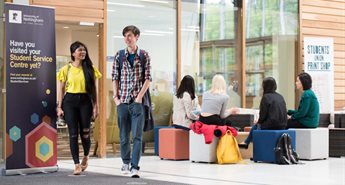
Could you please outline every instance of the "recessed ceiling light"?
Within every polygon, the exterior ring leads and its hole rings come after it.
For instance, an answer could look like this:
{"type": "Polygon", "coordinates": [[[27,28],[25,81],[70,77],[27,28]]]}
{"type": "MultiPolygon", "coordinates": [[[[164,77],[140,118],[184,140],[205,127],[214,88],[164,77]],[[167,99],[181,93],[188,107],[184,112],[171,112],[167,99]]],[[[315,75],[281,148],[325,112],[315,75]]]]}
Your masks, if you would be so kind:
{"type": "Polygon", "coordinates": [[[66,29],[70,28],[67,26],[62,27],[65,29],[66,29]]]}
{"type": "Polygon", "coordinates": [[[144,5],[134,4],[121,3],[107,2],[107,4],[112,5],[124,6],[131,7],[139,7],[141,8],[146,7],[144,5]]]}
{"type": "Polygon", "coordinates": [[[83,26],[94,26],[95,23],[93,22],[80,22],[80,25],[83,26]]]}
{"type": "Polygon", "coordinates": [[[140,0],[139,1],[146,2],[157,3],[166,4],[170,3],[168,1],[156,0],[140,0]]]}
{"type": "Polygon", "coordinates": [[[150,33],[164,34],[173,34],[173,32],[171,31],[167,31],[153,30],[145,30],[145,32],[150,33]]]}
{"type": "Polygon", "coordinates": [[[164,34],[152,33],[142,33],[139,35],[148,36],[164,36],[164,34]]]}

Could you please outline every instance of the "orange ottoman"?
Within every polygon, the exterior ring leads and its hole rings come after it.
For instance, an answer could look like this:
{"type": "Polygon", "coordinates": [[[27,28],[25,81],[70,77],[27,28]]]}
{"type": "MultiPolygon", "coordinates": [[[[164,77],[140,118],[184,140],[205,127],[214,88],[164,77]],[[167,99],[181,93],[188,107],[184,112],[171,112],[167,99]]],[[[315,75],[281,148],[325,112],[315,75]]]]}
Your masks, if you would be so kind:
{"type": "Polygon", "coordinates": [[[159,157],[162,159],[183,160],[188,160],[189,158],[189,132],[181,129],[169,128],[163,128],[159,130],[159,157]]]}
{"type": "Polygon", "coordinates": [[[251,126],[247,126],[249,127],[244,127],[244,132],[250,132],[251,128],[251,126]]]}

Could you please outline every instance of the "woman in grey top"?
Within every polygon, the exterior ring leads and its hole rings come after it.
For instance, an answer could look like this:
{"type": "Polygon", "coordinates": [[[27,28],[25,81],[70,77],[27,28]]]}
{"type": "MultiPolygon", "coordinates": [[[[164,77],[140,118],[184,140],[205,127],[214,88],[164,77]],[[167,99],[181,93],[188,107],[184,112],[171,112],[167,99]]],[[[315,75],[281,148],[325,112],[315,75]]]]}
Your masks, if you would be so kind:
{"type": "Polygon", "coordinates": [[[231,121],[224,119],[232,113],[236,111],[235,109],[230,109],[228,110],[226,109],[229,98],[229,97],[226,93],[226,83],[224,77],[221,75],[215,75],[212,80],[212,85],[210,90],[204,93],[203,94],[202,101],[201,114],[199,118],[199,121],[205,124],[218,125],[231,125],[231,121]]]}

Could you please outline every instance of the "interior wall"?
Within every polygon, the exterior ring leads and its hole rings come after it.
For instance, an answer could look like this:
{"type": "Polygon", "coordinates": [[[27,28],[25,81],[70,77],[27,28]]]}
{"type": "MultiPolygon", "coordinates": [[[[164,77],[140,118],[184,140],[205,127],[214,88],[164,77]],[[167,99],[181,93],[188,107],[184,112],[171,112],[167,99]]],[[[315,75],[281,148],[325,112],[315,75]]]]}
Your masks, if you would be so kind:
{"type": "Polygon", "coordinates": [[[79,41],[83,43],[87,46],[89,54],[90,57],[95,66],[99,67],[98,66],[98,48],[99,46],[98,41],[97,32],[79,31],[72,31],[71,36],[72,42],[77,41],[79,41]]]}
{"type": "Polygon", "coordinates": [[[98,32],[93,29],[92,31],[84,30],[59,29],[56,29],[56,50],[57,56],[70,56],[70,52],[69,49],[71,43],[75,41],[79,41],[83,43],[87,46],[90,58],[94,64],[94,65],[98,67],[98,46],[99,48],[97,34],[98,32]]]}
{"type": "Polygon", "coordinates": [[[72,34],[70,30],[56,30],[56,55],[61,56],[70,56],[69,47],[72,42],[72,34]]]}
{"type": "Polygon", "coordinates": [[[345,109],[345,41],[345,1],[333,0],[301,0],[300,5],[301,27],[300,32],[301,36],[300,45],[301,50],[300,53],[300,69],[304,69],[304,57],[303,59],[304,48],[303,37],[329,37],[334,39],[334,111],[345,109]]]}
{"type": "Polygon", "coordinates": [[[104,19],[104,6],[105,0],[30,0],[32,5],[45,6],[54,7],[55,9],[55,17],[56,21],[81,22],[80,21],[90,22],[103,23],[104,19]]]}

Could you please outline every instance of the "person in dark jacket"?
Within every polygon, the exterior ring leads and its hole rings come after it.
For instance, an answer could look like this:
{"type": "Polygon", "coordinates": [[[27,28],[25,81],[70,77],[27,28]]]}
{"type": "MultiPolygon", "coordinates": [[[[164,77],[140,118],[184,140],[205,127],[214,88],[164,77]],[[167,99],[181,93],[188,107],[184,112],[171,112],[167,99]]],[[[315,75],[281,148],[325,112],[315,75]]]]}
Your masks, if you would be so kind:
{"type": "Polygon", "coordinates": [[[287,111],[286,107],[286,103],[282,95],[276,92],[277,86],[274,78],[268,77],[263,80],[262,87],[263,85],[263,96],[261,100],[260,107],[260,113],[258,121],[252,128],[247,138],[244,142],[239,144],[239,148],[248,148],[249,143],[252,141],[252,134],[253,130],[261,129],[264,130],[281,130],[286,128],[287,124],[287,117],[286,113],[287,111]]]}
{"type": "Polygon", "coordinates": [[[317,98],[313,91],[311,90],[312,84],[312,80],[311,76],[307,73],[303,73],[299,74],[296,80],[296,88],[301,91],[303,92],[298,109],[299,110],[289,110],[288,113],[289,117],[287,127],[290,128],[314,128],[318,127],[319,121],[319,103],[317,98]]]}

